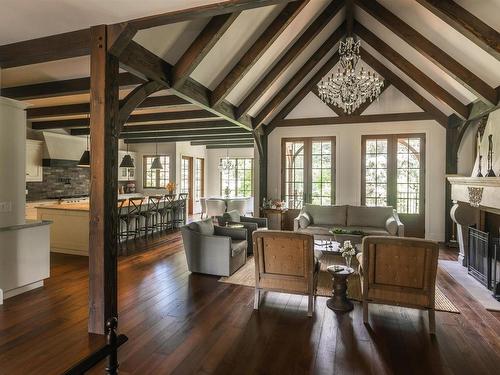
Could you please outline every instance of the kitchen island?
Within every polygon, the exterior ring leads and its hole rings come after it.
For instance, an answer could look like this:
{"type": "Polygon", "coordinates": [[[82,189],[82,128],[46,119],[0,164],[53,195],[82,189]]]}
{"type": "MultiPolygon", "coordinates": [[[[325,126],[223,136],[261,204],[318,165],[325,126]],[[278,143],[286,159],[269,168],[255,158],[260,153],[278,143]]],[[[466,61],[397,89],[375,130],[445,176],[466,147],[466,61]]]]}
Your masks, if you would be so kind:
{"type": "MultiPolygon", "coordinates": [[[[52,221],[50,233],[50,245],[51,251],[61,253],[84,256],[88,256],[89,236],[90,207],[88,202],[82,202],[78,203],[65,203],[40,206],[36,207],[38,220],[52,221]]],[[[145,196],[142,210],[148,209],[147,198],[145,196]]]]}

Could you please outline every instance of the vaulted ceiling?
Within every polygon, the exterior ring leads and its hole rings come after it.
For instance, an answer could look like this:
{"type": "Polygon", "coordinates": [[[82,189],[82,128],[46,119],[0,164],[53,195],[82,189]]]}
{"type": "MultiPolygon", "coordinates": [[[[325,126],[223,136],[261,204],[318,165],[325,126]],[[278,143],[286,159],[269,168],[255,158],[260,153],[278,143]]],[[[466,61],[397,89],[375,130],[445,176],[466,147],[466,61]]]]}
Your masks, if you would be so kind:
{"type": "MultiPolygon", "coordinates": [[[[146,99],[128,120],[123,133],[126,142],[172,141],[178,139],[197,141],[209,139],[212,146],[220,140],[222,145],[251,142],[251,131],[260,128],[270,131],[277,126],[286,126],[286,116],[308,95],[317,95],[316,84],[335,68],[338,61],[338,42],[350,32],[362,40],[362,61],[385,79],[385,89],[399,91],[421,109],[408,115],[408,119],[433,119],[446,128],[450,114],[463,121],[474,115],[474,106],[479,102],[486,111],[498,105],[500,80],[500,18],[500,1],[362,0],[232,1],[222,5],[211,1],[171,1],[167,3],[157,0],[135,1],[84,2],[75,10],[68,1],[47,0],[42,10],[29,8],[26,0],[6,0],[4,6],[12,11],[0,14],[0,56],[2,95],[31,103],[27,116],[34,129],[67,129],[71,134],[82,135],[88,132],[89,92],[89,67],[88,26],[100,23],[111,24],[154,14],[177,11],[184,6],[203,6],[190,10],[189,16],[181,12],[131,21],[138,31],[124,53],[120,83],[121,99],[144,80],[144,70],[134,67],[133,55],[149,56],[159,68],[147,77],[164,83],[165,88],[146,99]]],[[[352,116],[345,116],[338,108],[332,107],[338,118],[329,120],[334,124],[382,120],[363,115],[368,103],[352,116]]],[[[306,122],[294,121],[298,126],[306,122]]]]}

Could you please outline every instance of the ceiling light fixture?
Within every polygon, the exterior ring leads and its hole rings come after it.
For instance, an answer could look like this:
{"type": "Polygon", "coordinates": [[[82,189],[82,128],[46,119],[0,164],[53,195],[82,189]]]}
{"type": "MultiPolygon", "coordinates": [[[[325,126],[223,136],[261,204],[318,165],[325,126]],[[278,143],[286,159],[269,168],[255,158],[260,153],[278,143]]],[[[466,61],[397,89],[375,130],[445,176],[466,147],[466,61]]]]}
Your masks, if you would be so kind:
{"type": "Polygon", "coordinates": [[[155,144],[156,149],[155,153],[155,157],[151,165],[150,169],[153,170],[162,170],[163,168],[160,158],[158,155],[158,141],[156,137],[155,139],[156,143],[155,144]]]}
{"type": "Polygon", "coordinates": [[[333,74],[325,80],[322,80],[318,85],[318,90],[321,100],[328,104],[332,104],[342,109],[346,114],[350,115],[366,101],[372,101],[380,95],[384,82],[375,72],[367,71],[362,67],[359,71],[355,70],[360,59],[360,41],[350,36],[340,43],[339,49],[340,59],[340,66],[336,74],[333,74]]]}
{"type": "Polygon", "coordinates": [[[126,154],[124,155],[119,167],[122,168],[135,168],[133,160],[129,154],[129,146],[127,142],[126,149],[126,154]]]}

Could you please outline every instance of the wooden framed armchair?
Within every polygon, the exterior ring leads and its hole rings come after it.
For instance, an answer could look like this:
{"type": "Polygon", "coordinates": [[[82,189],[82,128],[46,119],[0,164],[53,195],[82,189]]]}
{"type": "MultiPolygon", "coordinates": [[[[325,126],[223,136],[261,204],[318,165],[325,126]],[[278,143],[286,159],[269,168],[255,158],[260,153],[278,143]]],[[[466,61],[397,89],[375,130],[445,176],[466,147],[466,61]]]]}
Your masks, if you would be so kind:
{"type": "Polygon", "coordinates": [[[427,310],[429,315],[429,330],[431,334],[435,334],[435,284],[439,251],[438,243],[421,239],[383,236],[368,236],[363,239],[363,252],[357,255],[361,267],[363,300],[363,321],[368,324],[368,307],[369,303],[387,304],[413,308],[427,310]]]}
{"type": "Polygon", "coordinates": [[[314,256],[314,236],[307,234],[270,230],[253,232],[254,254],[256,276],[254,310],[259,308],[261,291],[274,291],[297,294],[308,295],[308,316],[312,316],[314,303],[314,298],[317,286],[319,267],[319,263],[314,256]]]}

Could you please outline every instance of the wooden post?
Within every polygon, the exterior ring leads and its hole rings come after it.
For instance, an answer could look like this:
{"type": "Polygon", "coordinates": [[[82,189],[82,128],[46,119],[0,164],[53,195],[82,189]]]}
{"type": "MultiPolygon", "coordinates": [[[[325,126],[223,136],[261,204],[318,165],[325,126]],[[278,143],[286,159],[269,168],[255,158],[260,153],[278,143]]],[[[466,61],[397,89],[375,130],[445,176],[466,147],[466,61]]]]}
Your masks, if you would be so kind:
{"type": "Polygon", "coordinates": [[[89,271],[89,312],[88,329],[89,333],[104,334],[106,321],[117,316],[117,242],[116,238],[117,226],[117,194],[118,148],[119,89],[118,79],[119,75],[119,60],[108,52],[107,26],[101,25],[91,28],[90,131],[91,142],[90,146],[91,162],[90,206],[89,271]]]}
{"type": "MultiPolygon", "coordinates": [[[[464,122],[456,115],[451,115],[448,119],[448,125],[446,129],[446,164],[445,173],[446,175],[457,174],[458,170],[458,149],[460,145],[461,138],[460,137],[460,128],[464,122]]],[[[450,216],[450,211],[453,204],[451,198],[451,185],[450,183],[446,178],[445,185],[445,243],[449,243],[452,238],[452,227],[453,223],[450,216]]]]}
{"type": "MultiPolygon", "coordinates": [[[[267,176],[268,154],[268,133],[257,129],[254,133],[256,143],[259,154],[259,195],[258,208],[262,204],[263,198],[268,198],[267,193],[267,176]]],[[[258,211],[255,212],[258,214],[258,211]]]]}

